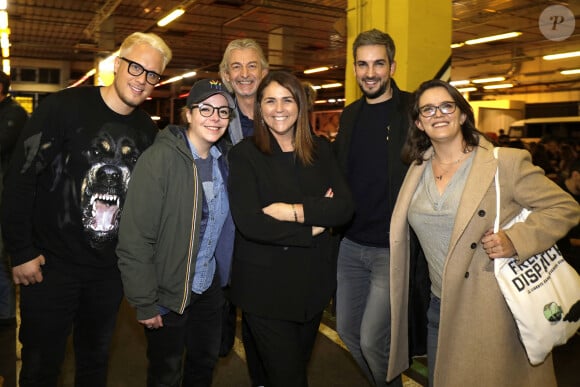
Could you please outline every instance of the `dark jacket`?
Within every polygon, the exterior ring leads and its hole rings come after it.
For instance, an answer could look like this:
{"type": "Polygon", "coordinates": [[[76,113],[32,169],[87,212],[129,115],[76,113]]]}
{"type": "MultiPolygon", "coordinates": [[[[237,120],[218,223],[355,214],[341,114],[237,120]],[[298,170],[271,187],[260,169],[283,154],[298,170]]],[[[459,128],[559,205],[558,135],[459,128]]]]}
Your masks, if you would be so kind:
{"type": "Polygon", "coordinates": [[[28,118],[28,114],[24,108],[9,96],[6,96],[4,100],[0,104],[0,153],[1,169],[3,173],[6,169],[7,165],[18,138],[28,118]]]}
{"type": "Polygon", "coordinates": [[[306,167],[294,159],[293,154],[283,153],[273,139],[273,155],[266,155],[259,151],[250,136],[230,150],[230,178],[229,183],[230,205],[237,229],[234,261],[232,271],[231,298],[242,310],[262,317],[301,322],[309,320],[326,307],[335,289],[336,283],[336,250],[338,241],[328,229],[316,237],[312,237],[312,225],[331,227],[343,224],[350,219],[353,209],[351,196],[326,140],[316,138],[317,154],[314,164],[306,167]],[[305,223],[278,221],[262,212],[262,208],[274,202],[302,203],[304,207],[305,223]],[[334,191],[333,199],[323,198],[329,187],[334,191]]]}
{"type": "MultiPolygon", "coordinates": [[[[131,179],[120,228],[117,250],[126,298],[137,310],[137,320],[152,318],[159,313],[158,304],[181,314],[189,303],[191,287],[200,240],[199,235],[203,195],[202,188],[192,154],[187,144],[183,128],[171,125],[159,133],[154,143],[138,160],[131,179]]],[[[233,223],[229,215],[216,246],[216,259],[220,278],[228,279],[233,246],[233,223]],[[220,252],[226,257],[225,265],[221,257],[220,252]]],[[[218,161],[225,182],[227,178],[227,166],[223,155],[218,161]]]]}

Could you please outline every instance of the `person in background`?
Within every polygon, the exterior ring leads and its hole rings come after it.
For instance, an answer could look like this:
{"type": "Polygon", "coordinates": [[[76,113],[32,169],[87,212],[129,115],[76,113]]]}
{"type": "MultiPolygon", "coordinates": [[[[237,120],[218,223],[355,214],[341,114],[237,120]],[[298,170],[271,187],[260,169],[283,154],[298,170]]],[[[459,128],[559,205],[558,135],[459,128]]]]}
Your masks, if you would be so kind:
{"type": "Polygon", "coordinates": [[[376,386],[401,386],[400,377],[388,384],[386,378],[390,340],[389,261],[389,239],[388,226],[398,191],[408,167],[403,164],[400,153],[408,128],[409,93],[400,90],[392,77],[396,69],[394,41],[389,35],[376,29],[359,33],[353,44],[354,68],[356,80],[363,94],[362,98],[347,106],[341,114],[338,134],[334,143],[335,154],[352,192],[355,204],[354,217],[345,230],[338,255],[338,283],[336,299],[337,331],[368,380],[376,386]]]}
{"type": "Polygon", "coordinates": [[[304,89],[307,101],[309,120],[311,128],[312,130],[315,126],[314,109],[315,105],[317,96],[317,92],[312,83],[308,81],[301,81],[302,85],[304,89]]]}
{"type": "Polygon", "coordinates": [[[474,115],[470,105],[454,87],[441,80],[430,80],[421,84],[415,93],[411,113],[412,123],[403,154],[406,160],[412,163],[401,188],[390,224],[391,268],[390,273],[392,338],[388,377],[393,378],[409,367],[408,308],[408,282],[410,266],[409,232],[410,226],[416,232],[428,263],[432,294],[428,314],[428,358],[430,386],[480,386],[541,387],[556,386],[551,354],[541,365],[531,366],[518,336],[517,328],[494,275],[493,259],[503,257],[517,257],[521,261],[548,248],[580,220],[580,207],[570,196],[544,175],[540,167],[532,165],[530,152],[509,148],[500,148],[498,159],[493,156],[493,145],[475,127],[474,115]],[[495,173],[498,168],[501,188],[501,225],[505,223],[525,207],[534,210],[525,222],[516,224],[509,229],[492,233],[496,212],[495,173]]]}
{"type": "MultiPolygon", "coordinates": [[[[19,135],[28,118],[28,114],[24,108],[9,95],[11,81],[9,75],[0,71],[0,196],[3,188],[3,177],[6,173],[9,160],[19,135]]],[[[16,301],[13,282],[12,282],[9,258],[4,249],[3,241],[0,235],[0,332],[7,337],[15,337],[16,331],[16,301]]],[[[16,385],[16,340],[14,339],[11,345],[0,348],[0,357],[8,360],[0,365],[0,377],[3,377],[7,386],[16,385]]]]}
{"type": "MultiPolygon", "coordinates": [[[[238,144],[243,138],[253,135],[254,131],[254,110],[257,90],[260,82],[268,72],[268,63],[261,47],[255,40],[247,38],[231,40],[226,48],[220,66],[220,74],[222,81],[228,90],[233,93],[236,106],[235,112],[230,122],[230,129],[221,141],[226,143],[226,152],[234,145],[238,144]]],[[[241,330],[247,365],[250,378],[254,387],[265,386],[265,372],[246,321],[242,314],[241,330]]],[[[230,322],[224,325],[224,342],[228,343],[221,352],[225,352],[233,341],[235,334],[235,322],[236,308],[232,305],[229,310],[229,317],[225,320],[230,322]]],[[[226,294],[229,292],[229,288],[225,288],[226,294]]]]}
{"type": "Polygon", "coordinates": [[[196,82],[190,90],[184,109],[187,126],[170,125],[159,133],[153,145],[139,158],[132,175],[120,227],[117,250],[126,298],[136,308],[138,322],[144,326],[147,345],[148,362],[147,386],[210,386],[220,346],[224,297],[221,287],[228,281],[234,242],[234,226],[229,210],[227,187],[228,168],[226,160],[216,143],[226,132],[235,102],[219,80],[202,79],[196,82]],[[185,361],[181,361],[185,349],[185,361]]]}
{"type": "Polygon", "coordinates": [[[46,97],[30,117],[15,148],[6,178],[2,203],[2,231],[7,252],[12,257],[14,282],[20,285],[22,364],[20,386],[56,386],[65,353],[67,338],[72,331],[75,357],[75,384],[85,386],[105,386],[107,379],[108,352],[122,295],[122,287],[115,251],[119,221],[132,169],[141,153],[151,144],[158,130],[148,114],[137,107],[152,93],[172,55],[170,48],[155,34],[136,32],[124,39],[114,63],[115,78],[110,86],[69,88],[46,97]]]}
{"type": "MultiPolygon", "coordinates": [[[[580,222],[572,228],[565,237],[559,240],[557,244],[563,255],[572,266],[580,273],[580,222]]],[[[570,164],[566,172],[567,177],[560,184],[561,188],[573,196],[577,203],[580,203],[580,158],[578,158],[570,164]]]]}
{"type": "Polygon", "coordinates": [[[271,387],[307,387],[307,366],[323,312],[335,290],[336,280],[336,251],[338,240],[329,230],[348,221],[352,213],[351,197],[326,140],[313,136],[310,129],[306,97],[300,81],[292,74],[281,71],[274,71],[265,76],[258,89],[255,110],[255,132],[253,137],[244,140],[230,151],[230,177],[228,186],[232,213],[236,224],[236,238],[232,271],[231,294],[233,302],[241,308],[255,342],[258,353],[265,370],[265,385],[271,387]]]}

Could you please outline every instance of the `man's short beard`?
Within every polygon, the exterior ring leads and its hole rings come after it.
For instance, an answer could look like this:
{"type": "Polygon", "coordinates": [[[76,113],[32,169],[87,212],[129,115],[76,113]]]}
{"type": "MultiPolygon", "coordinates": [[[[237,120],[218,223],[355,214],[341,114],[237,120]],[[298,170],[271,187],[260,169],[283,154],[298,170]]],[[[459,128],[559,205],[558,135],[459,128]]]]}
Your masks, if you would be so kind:
{"type": "Polygon", "coordinates": [[[384,94],[387,91],[390,84],[390,79],[385,82],[380,84],[380,87],[375,92],[371,93],[367,92],[362,86],[359,82],[359,86],[362,92],[366,98],[371,100],[374,99],[378,98],[384,94]]]}

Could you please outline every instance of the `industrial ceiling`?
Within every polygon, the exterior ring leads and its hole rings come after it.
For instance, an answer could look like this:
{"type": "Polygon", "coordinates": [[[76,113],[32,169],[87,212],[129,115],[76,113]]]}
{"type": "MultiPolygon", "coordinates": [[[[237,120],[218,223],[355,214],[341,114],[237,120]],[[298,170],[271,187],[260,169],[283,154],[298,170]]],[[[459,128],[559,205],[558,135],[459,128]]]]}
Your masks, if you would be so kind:
{"type": "MultiPolygon", "coordinates": [[[[165,39],[173,50],[174,57],[167,70],[168,75],[194,70],[199,72],[216,72],[225,47],[230,40],[245,37],[254,38],[265,48],[269,47],[268,38],[279,34],[292,39],[291,48],[276,53],[265,50],[268,55],[282,55],[283,61],[279,67],[300,73],[305,69],[320,66],[331,66],[333,70],[313,75],[313,82],[344,82],[345,66],[350,72],[350,65],[346,65],[346,21],[347,0],[185,0],[102,0],[90,1],[68,0],[8,0],[10,26],[11,59],[65,60],[71,64],[72,74],[83,73],[93,67],[95,56],[113,52],[127,35],[135,31],[145,31],[157,33],[165,39]],[[177,7],[183,7],[187,12],[174,22],[163,28],[156,26],[157,21],[177,7]]],[[[580,75],[561,75],[558,70],[580,67],[580,57],[558,61],[542,61],[542,55],[580,50],[580,38],[578,18],[580,14],[580,0],[560,1],[538,0],[453,0],[452,4],[453,14],[452,42],[463,42],[469,39],[519,30],[523,34],[516,38],[457,48],[452,51],[452,79],[469,79],[506,73],[515,86],[506,93],[580,90],[580,75]],[[547,7],[564,4],[573,13],[576,26],[571,35],[562,40],[547,39],[539,27],[539,17],[547,7]]],[[[77,79],[69,79],[64,83],[72,83],[77,79]]],[[[431,2],[434,7],[442,0],[431,2]]]]}

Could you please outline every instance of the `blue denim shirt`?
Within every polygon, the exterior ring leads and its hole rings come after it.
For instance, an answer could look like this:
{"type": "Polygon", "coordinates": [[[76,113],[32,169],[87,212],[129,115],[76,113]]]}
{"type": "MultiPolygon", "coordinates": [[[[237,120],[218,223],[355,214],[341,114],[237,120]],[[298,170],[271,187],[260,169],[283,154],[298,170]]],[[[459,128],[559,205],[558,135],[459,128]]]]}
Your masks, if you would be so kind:
{"type": "MultiPolygon", "coordinates": [[[[219,169],[218,160],[222,155],[216,146],[210,147],[210,156],[212,159],[212,180],[211,185],[207,186],[204,182],[204,197],[205,195],[203,217],[207,216],[207,219],[202,219],[202,223],[205,223],[198,253],[197,258],[194,276],[192,282],[192,292],[200,294],[209,288],[213,280],[216,269],[215,249],[223,226],[229,211],[229,204],[227,195],[225,182],[219,169]],[[207,205],[207,213],[205,210],[207,205]]],[[[190,141],[189,145],[195,160],[201,158],[190,141]]]]}

